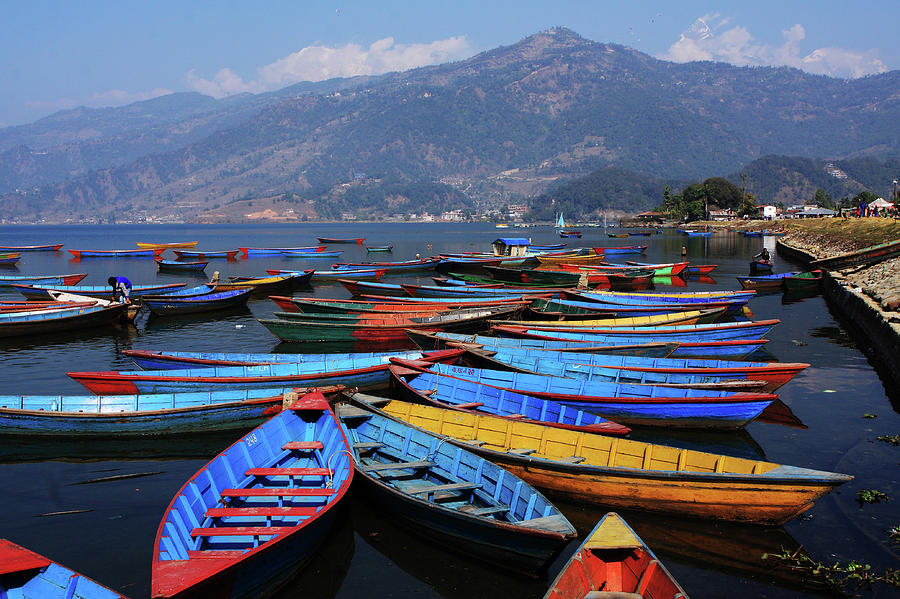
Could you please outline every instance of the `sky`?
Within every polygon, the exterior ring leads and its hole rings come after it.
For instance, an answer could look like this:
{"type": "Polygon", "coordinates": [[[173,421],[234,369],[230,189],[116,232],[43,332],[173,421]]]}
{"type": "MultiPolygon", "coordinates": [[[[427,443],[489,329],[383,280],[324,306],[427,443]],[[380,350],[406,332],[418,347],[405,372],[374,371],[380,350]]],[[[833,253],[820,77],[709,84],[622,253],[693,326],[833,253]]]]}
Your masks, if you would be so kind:
{"type": "Polygon", "coordinates": [[[452,2],[355,0],[324,2],[313,0],[141,0],[30,0],[6,3],[0,14],[0,127],[29,123],[55,112],[76,107],[120,106],[174,92],[194,91],[217,97],[244,92],[257,93],[281,88],[296,82],[395,71],[467,58],[479,52],[515,43],[542,30],[563,26],[592,41],[625,45],[660,59],[673,61],[712,60],[738,65],[791,66],[813,73],[848,79],[900,69],[900,1],[896,0],[755,0],[751,2],[684,0],[651,1],[591,0],[456,0],[452,2]]]}

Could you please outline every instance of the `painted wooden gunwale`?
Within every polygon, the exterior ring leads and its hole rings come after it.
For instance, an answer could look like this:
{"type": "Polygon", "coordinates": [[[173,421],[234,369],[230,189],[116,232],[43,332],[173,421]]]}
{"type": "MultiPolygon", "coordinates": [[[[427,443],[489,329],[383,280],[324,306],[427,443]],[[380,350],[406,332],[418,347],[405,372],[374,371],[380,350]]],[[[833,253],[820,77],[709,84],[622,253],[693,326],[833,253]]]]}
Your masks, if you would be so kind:
{"type": "Polygon", "coordinates": [[[46,245],[16,246],[0,246],[0,252],[24,252],[47,251],[58,251],[65,244],[50,244],[46,245]]]}
{"type": "Polygon", "coordinates": [[[300,399],[229,447],[201,469],[175,494],[159,525],[153,551],[151,595],[157,597],[237,598],[262,596],[284,584],[299,570],[329,533],[353,479],[351,447],[327,401],[320,393],[312,393],[300,399]]]}
{"type": "Polygon", "coordinates": [[[173,272],[190,271],[194,272],[203,271],[208,264],[208,261],[190,261],[168,260],[156,259],[159,271],[168,271],[173,272]]]}
{"type": "MultiPolygon", "coordinates": [[[[11,286],[27,298],[40,299],[51,298],[51,292],[59,292],[104,299],[111,299],[113,294],[111,286],[107,285],[49,285],[45,284],[37,285],[24,285],[15,284],[11,286]]],[[[131,292],[131,298],[139,297],[145,294],[175,291],[185,287],[184,282],[175,284],[153,285],[133,285],[131,292]]]]}
{"type": "MultiPolygon", "coordinates": [[[[431,310],[442,311],[460,308],[471,307],[471,303],[449,301],[445,303],[433,302],[407,303],[381,302],[366,300],[334,300],[319,298],[307,298],[275,296],[268,297],[286,312],[311,313],[359,313],[363,312],[386,313],[400,313],[431,310]]],[[[514,299],[500,299],[496,300],[485,300],[478,303],[480,307],[516,304],[528,305],[528,300],[521,301],[514,299]]]]}
{"type": "Polygon", "coordinates": [[[191,259],[204,260],[222,258],[229,260],[235,260],[240,250],[208,251],[186,250],[172,250],[179,259],[187,258],[191,259]]]}
{"type": "Polygon", "coordinates": [[[410,350],[374,352],[346,353],[342,354],[328,353],[292,354],[246,353],[157,351],[149,350],[123,350],[122,355],[131,358],[142,370],[175,370],[198,367],[202,368],[216,366],[249,366],[259,364],[284,364],[341,360],[348,359],[363,359],[400,356],[408,354],[410,350]]]}
{"type": "Polygon", "coordinates": [[[72,286],[77,284],[87,276],[87,273],[76,273],[74,274],[48,275],[37,275],[33,276],[25,275],[0,275],[0,286],[10,286],[14,284],[19,284],[32,286],[49,285],[59,285],[72,286]]]}
{"type": "Polygon", "coordinates": [[[255,247],[238,247],[239,251],[246,257],[268,255],[281,255],[284,251],[303,252],[317,252],[326,251],[327,248],[323,245],[317,246],[289,247],[275,247],[271,248],[255,247]]]}
{"type": "Polygon", "coordinates": [[[686,342],[700,342],[718,340],[751,340],[761,338],[775,327],[780,321],[776,319],[767,320],[708,324],[686,324],[634,326],[604,326],[602,321],[491,321],[494,326],[526,328],[533,331],[570,332],[604,336],[617,336],[650,338],[658,340],[674,340],[686,342]]]}
{"type": "Polygon", "coordinates": [[[357,479],[365,481],[373,499],[419,533],[444,546],[463,552],[470,557],[534,576],[544,568],[576,534],[574,528],[550,502],[528,484],[488,461],[462,448],[444,442],[439,438],[400,422],[355,406],[345,405],[338,407],[338,416],[353,447],[357,479]],[[455,484],[467,487],[457,491],[443,492],[440,498],[421,491],[455,484]]]}
{"type": "Polygon", "coordinates": [[[782,524],[810,508],[814,501],[838,486],[852,480],[853,476],[652,444],[600,435],[562,430],[531,423],[510,421],[491,416],[470,414],[393,400],[380,408],[385,414],[444,437],[450,442],[466,448],[502,466],[549,493],[575,503],[593,503],[616,509],[634,509],[695,517],[773,525],[782,524]]]}
{"type": "Polygon", "coordinates": [[[74,250],[70,249],[68,250],[76,259],[87,258],[154,258],[160,256],[164,251],[164,249],[138,250],[74,250]]]}
{"type": "Polygon", "coordinates": [[[362,245],[366,238],[336,238],[318,237],[317,240],[322,244],[353,244],[362,245]]]}
{"type": "Polygon", "coordinates": [[[191,241],[187,242],[154,243],[144,242],[136,242],[137,246],[142,249],[159,249],[192,248],[199,244],[199,241],[191,241]]]}

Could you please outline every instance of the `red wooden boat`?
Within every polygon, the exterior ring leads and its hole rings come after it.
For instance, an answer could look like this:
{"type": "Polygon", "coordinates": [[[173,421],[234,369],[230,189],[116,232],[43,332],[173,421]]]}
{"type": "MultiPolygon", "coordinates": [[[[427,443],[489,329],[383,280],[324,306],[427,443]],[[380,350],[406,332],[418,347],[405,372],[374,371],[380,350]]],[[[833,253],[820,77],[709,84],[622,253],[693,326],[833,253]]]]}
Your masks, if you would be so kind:
{"type": "Polygon", "coordinates": [[[612,512],[605,515],[564,567],[545,595],[543,599],[585,599],[590,598],[625,599],[645,597],[656,599],[689,599],[687,594],[651,551],[621,517],[612,512]]]}
{"type": "Polygon", "coordinates": [[[29,598],[52,599],[74,598],[79,599],[127,599],[122,595],[94,581],[39,554],[33,552],[6,539],[0,539],[0,596],[29,598]]]}
{"type": "Polygon", "coordinates": [[[160,256],[165,250],[165,248],[157,248],[159,249],[137,250],[68,250],[76,259],[96,257],[97,258],[155,258],[160,256]]]}
{"type": "MultiPolygon", "coordinates": [[[[286,312],[299,313],[401,313],[434,311],[435,312],[474,307],[468,302],[454,303],[450,297],[446,303],[440,302],[409,303],[401,302],[385,302],[366,300],[335,300],[323,298],[307,298],[275,296],[268,297],[286,312]]],[[[523,308],[528,304],[529,300],[507,299],[491,299],[478,303],[478,307],[522,304],[523,308]]]]}
{"type": "Polygon", "coordinates": [[[322,244],[355,244],[362,245],[366,238],[329,238],[317,237],[318,242],[322,244]]]}

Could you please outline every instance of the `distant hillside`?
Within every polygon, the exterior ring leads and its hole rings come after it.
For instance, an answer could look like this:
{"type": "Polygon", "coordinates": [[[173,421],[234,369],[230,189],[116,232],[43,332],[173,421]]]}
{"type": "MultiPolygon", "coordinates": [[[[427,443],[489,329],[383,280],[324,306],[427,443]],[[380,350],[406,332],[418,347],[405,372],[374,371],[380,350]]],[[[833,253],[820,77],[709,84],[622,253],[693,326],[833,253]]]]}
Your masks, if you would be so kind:
{"type": "MultiPolygon", "coordinates": [[[[790,68],[741,68],[709,62],[678,64],[661,61],[628,48],[585,40],[568,29],[554,29],[462,61],[376,77],[307,84],[260,96],[247,95],[219,101],[181,94],[106,112],[67,112],[15,131],[0,130],[0,183],[0,206],[7,215],[56,219],[142,213],[194,218],[226,203],[254,198],[295,198],[324,209],[359,172],[382,181],[419,185],[440,182],[451,185],[474,201],[503,202],[512,195],[537,195],[554,182],[608,167],[668,180],[697,180],[734,171],[766,155],[819,156],[833,161],[894,155],[900,147],[900,71],[850,81],[810,75],[790,68]]],[[[348,209],[370,213],[385,208],[374,195],[348,209]]],[[[646,207],[653,202],[635,200],[646,193],[627,189],[619,200],[646,207]]],[[[595,210],[611,199],[595,202],[587,212],[595,210]]]]}

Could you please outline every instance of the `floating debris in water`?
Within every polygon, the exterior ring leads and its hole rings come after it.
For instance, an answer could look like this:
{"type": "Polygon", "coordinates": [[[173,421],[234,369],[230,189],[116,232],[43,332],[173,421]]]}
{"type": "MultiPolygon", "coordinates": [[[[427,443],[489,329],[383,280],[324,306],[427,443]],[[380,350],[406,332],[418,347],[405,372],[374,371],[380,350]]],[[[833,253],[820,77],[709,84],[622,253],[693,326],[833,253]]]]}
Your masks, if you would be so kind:
{"type": "Polygon", "coordinates": [[[66,515],[83,513],[92,512],[94,509],[77,509],[75,510],[69,510],[63,511],[51,512],[40,514],[33,515],[33,517],[44,517],[66,515]]]}
{"type": "Polygon", "coordinates": [[[103,477],[72,483],[74,485],[90,484],[114,481],[119,480],[135,478],[160,474],[160,471],[154,471],[152,472],[135,473],[103,477]]]}

